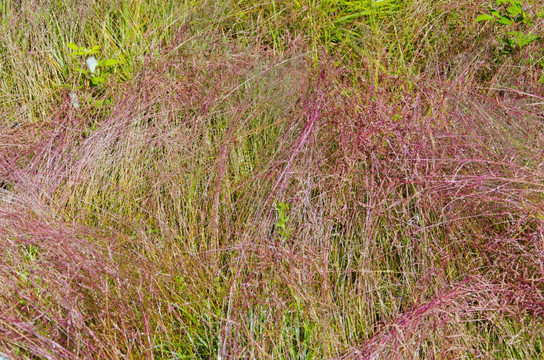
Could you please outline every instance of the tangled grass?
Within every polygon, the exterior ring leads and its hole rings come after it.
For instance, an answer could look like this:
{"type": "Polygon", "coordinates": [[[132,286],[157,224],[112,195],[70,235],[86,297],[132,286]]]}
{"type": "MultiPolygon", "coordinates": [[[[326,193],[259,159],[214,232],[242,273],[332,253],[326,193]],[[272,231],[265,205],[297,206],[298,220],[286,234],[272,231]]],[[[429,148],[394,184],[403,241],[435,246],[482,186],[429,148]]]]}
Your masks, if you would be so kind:
{"type": "MultiPolygon", "coordinates": [[[[504,55],[499,49],[505,29],[473,20],[488,7],[484,1],[387,1],[383,8],[372,2],[322,1],[274,1],[265,4],[243,1],[111,1],[70,2],[2,1],[0,43],[0,352],[10,359],[254,359],[412,359],[541,358],[543,353],[544,275],[544,137],[541,44],[540,40],[504,55]],[[67,42],[87,47],[102,46],[96,59],[118,59],[116,66],[98,68],[106,81],[92,85],[77,68],[84,59],[71,58],[67,42]],[[79,95],[80,108],[74,108],[71,93],[79,95]]],[[[541,4],[527,2],[523,6],[536,20],[523,31],[542,33],[541,4]]]]}

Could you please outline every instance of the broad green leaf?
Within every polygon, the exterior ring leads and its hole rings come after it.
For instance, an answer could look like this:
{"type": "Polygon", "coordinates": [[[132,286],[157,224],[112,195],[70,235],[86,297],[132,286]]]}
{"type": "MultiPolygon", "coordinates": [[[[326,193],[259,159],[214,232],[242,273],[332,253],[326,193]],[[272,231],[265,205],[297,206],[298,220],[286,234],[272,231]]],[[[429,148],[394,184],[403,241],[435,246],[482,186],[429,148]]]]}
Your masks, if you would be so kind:
{"type": "Polygon", "coordinates": [[[500,24],[507,25],[511,25],[512,23],[512,22],[508,17],[502,16],[501,16],[498,21],[500,24]]]}
{"type": "Polygon", "coordinates": [[[483,14],[479,16],[475,19],[475,22],[487,21],[495,19],[494,18],[494,17],[488,14],[483,14]]]}
{"type": "Polygon", "coordinates": [[[114,59],[109,59],[100,63],[101,66],[112,66],[116,65],[120,63],[118,60],[114,59]]]}
{"type": "Polygon", "coordinates": [[[99,53],[99,51],[94,49],[82,49],[83,54],[81,54],[86,56],[99,53]]]}
{"type": "Polygon", "coordinates": [[[102,77],[92,77],[91,80],[94,85],[99,85],[105,81],[106,80],[102,77]]]}
{"type": "Polygon", "coordinates": [[[67,46],[71,49],[75,51],[78,51],[79,47],[75,44],[71,43],[67,43],[67,46]]]}
{"type": "Polygon", "coordinates": [[[520,14],[521,12],[521,5],[515,4],[511,4],[513,5],[509,6],[507,10],[509,14],[513,17],[514,17],[520,14]]]}

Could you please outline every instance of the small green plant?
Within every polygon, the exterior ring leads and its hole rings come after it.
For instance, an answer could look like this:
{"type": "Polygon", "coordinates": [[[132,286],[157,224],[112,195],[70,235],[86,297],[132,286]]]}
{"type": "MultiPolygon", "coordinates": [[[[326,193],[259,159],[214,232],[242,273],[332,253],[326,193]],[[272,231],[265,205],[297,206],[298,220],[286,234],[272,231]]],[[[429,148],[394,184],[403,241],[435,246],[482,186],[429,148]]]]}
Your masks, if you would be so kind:
{"type": "MultiPolygon", "coordinates": [[[[87,89],[90,87],[94,87],[98,89],[106,82],[108,78],[114,74],[117,65],[121,63],[119,60],[111,58],[104,60],[97,60],[95,56],[100,53],[101,45],[94,46],[90,48],[84,48],[72,43],[66,44],[73,52],[69,54],[73,59],[78,59],[79,64],[75,68],[78,74],[77,80],[71,87],[70,97],[72,105],[75,109],[80,109],[80,100],[76,90],[83,89],[87,89]],[[86,64],[87,69],[83,68],[86,64]]],[[[108,103],[109,99],[103,99],[99,100],[90,94],[86,94],[87,101],[93,108],[99,108],[104,102],[108,103]]]]}
{"type": "Polygon", "coordinates": [[[72,43],[67,43],[68,47],[74,51],[69,55],[74,58],[78,58],[83,57],[87,66],[88,71],[82,68],[81,66],[76,69],[80,75],[89,80],[93,86],[97,86],[103,84],[114,71],[114,66],[120,63],[117,59],[108,59],[101,61],[97,60],[94,55],[99,53],[101,48],[100,44],[89,49],[84,48],[72,43]]]}
{"type": "Polygon", "coordinates": [[[281,201],[274,203],[274,207],[277,213],[277,220],[274,225],[277,230],[282,243],[286,243],[289,239],[292,231],[292,229],[288,228],[288,225],[290,217],[289,213],[290,209],[289,203],[281,201]]]}
{"type": "Polygon", "coordinates": [[[23,258],[29,262],[35,262],[40,252],[40,250],[39,246],[33,244],[29,244],[29,245],[22,246],[22,254],[23,258]]]}
{"type": "Polygon", "coordinates": [[[22,263],[19,272],[19,276],[20,280],[26,283],[28,281],[30,273],[29,269],[37,260],[40,254],[41,250],[39,246],[32,244],[27,245],[21,245],[21,254],[26,263],[24,266],[22,263]]]}
{"type": "Polygon", "coordinates": [[[532,17],[523,9],[523,5],[524,1],[512,0],[496,0],[495,4],[497,8],[491,8],[487,14],[482,14],[476,18],[475,22],[489,21],[502,26],[508,27],[509,30],[501,40],[504,45],[503,53],[508,54],[520,49],[541,38],[534,33],[523,31],[525,27],[532,25],[533,21],[532,17]]]}

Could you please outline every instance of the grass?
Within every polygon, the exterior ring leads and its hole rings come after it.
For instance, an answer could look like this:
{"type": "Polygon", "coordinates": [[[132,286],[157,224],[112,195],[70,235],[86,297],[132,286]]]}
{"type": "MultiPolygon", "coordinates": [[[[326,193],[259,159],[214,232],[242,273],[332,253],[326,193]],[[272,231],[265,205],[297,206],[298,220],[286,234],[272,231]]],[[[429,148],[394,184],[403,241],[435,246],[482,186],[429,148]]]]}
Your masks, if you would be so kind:
{"type": "MultiPolygon", "coordinates": [[[[0,353],[11,359],[458,359],[535,359],[543,357],[544,293],[542,240],[544,236],[543,109],[541,40],[504,54],[501,41],[508,29],[473,21],[491,5],[484,1],[270,1],[103,1],[80,4],[6,0],[1,2],[0,70],[0,353]],[[96,60],[116,59],[121,63],[97,71],[106,81],[94,86],[79,70],[85,59],[72,57],[69,42],[87,48],[102,46],[96,60]],[[70,92],[76,92],[81,108],[73,108],[70,92]]],[[[535,20],[518,30],[542,34],[542,4],[525,1],[524,8],[535,20]]]]}

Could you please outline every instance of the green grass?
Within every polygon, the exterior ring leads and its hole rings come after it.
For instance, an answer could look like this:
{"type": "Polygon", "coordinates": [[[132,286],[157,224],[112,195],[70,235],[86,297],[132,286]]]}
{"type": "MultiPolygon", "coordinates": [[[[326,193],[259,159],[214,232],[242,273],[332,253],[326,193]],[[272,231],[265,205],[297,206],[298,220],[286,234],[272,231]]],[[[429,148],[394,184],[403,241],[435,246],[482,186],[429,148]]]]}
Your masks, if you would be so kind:
{"type": "MultiPolygon", "coordinates": [[[[493,4],[483,1],[268,1],[105,1],[80,3],[3,0],[0,21],[0,353],[11,359],[380,359],[541,359],[544,293],[542,134],[542,40],[505,53],[503,49],[508,30],[492,22],[474,22],[493,4]],[[86,48],[100,46],[97,60],[117,59],[120,63],[97,69],[105,81],[95,86],[78,68],[85,68],[85,57],[71,55],[70,43],[86,48]],[[71,92],[77,95],[81,107],[74,108],[71,92]]],[[[522,8],[535,19],[533,24],[520,24],[518,31],[541,34],[543,5],[527,0],[522,8]]]]}

